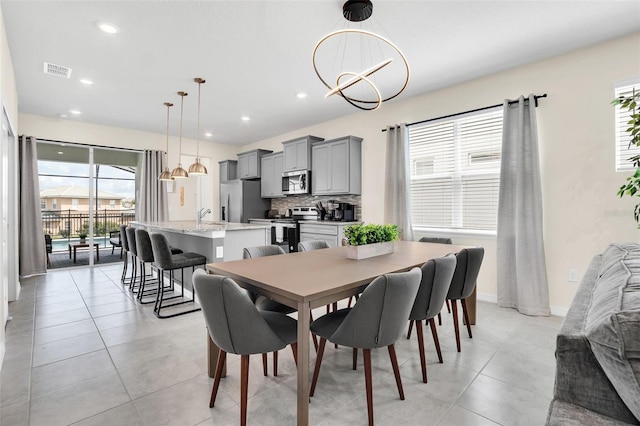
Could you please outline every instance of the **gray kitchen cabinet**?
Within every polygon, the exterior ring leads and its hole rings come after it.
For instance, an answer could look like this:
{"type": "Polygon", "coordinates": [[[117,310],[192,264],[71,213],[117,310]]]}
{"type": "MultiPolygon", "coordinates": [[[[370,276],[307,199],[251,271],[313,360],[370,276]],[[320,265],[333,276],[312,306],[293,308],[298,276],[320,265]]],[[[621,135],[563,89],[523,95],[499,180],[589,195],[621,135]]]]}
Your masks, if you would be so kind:
{"type": "Polygon", "coordinates": [[[225,160],[219,162],[219,182],[225,182],[231,180],[237,179],[237,160],[225,160]]]}
{"type": "Polygon", "coordinates": [[[325,139],[309,135],[304,137],[295,139],[289,141],[283,142],[284,162],[284,171],[308,170],[311,165],[311,143],[323,141],[325,139]]]}
{"type": "Polygon", "coordinates": [[[333,223],[300,223],[300,241],[317,240],[324,240],[332,247],[341,246],[344,235],[344,225],[337,222],[333,223]]]}
{"type": "Polygon", "coordinates": [[[261,194],[262,198],[272,198],[283,197],[282,188],[283,156],[283,152],[277,152],[279,153],[268,154],[261,157],[261,194]]]}
{"type": "Polygon", "coordinates": [[[242,179],[256,179],[261,177],[261,169],[260,171],[261,164],[260,160],[262,156],[273,152],[269,150],[256,149],[254,150],[237,154],[238,159],[237,162],[237,178],[242,179]]]}
{"type": "Polygon", "coordinates": [[[361,194],[361,148],[362,138],[351,136],[347,136],[335,139],[312,144],[312,187],[311,185],[312,195],[322,195],[361,194]]]}

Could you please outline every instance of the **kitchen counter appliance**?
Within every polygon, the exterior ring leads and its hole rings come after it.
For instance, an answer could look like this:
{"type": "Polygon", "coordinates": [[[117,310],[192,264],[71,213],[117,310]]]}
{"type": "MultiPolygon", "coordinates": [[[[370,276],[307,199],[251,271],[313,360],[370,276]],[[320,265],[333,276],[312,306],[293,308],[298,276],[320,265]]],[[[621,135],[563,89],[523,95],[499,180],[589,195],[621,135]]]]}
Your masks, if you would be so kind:
{"type": "Polygon", "coordinates": [[[297,171],[283,172],[282,177],[282,191],[284,195],[310,194],[311,178],[311,171],[307,170],[301,170],[297,171]]]}
{"type": "Polygon", "coordinates": [[[298,206],[291,209],[289,217],[280,218],[250,219],[249,223],[263,223],[267,222],[271,223],[271,244],[275,244],[281,246],[287,252],[297,252],[297,248],[300,237],[300,231],[299,222],[302,221],[316,220],[317,212],[315,207],[298,206]]]}

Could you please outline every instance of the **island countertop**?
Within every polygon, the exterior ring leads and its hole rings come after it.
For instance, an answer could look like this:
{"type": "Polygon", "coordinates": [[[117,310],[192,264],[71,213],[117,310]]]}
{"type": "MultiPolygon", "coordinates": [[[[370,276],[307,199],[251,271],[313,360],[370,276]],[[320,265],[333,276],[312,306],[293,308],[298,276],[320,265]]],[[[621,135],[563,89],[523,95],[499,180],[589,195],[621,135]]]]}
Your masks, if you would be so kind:
{"type": "Polygon", "coordinates": [[[175,221],[145,222],[135,221],[131,224],[161,230],[179,233],[190,234],[215,238],[224,238],[226,232],[269,228],[271,225],[263,224],[257,224],[222,222],[202,221],[199,227],[195,221],[175,221]]]}

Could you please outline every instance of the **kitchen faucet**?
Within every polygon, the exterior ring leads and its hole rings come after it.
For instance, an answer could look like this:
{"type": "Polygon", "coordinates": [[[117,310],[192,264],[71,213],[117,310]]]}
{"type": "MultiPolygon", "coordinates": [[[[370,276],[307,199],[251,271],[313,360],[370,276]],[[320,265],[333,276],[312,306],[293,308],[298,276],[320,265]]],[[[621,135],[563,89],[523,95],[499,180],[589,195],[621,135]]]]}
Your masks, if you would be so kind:
{"type": "Polygon", "coordinates": [[[201,221],[204,216],[212,212],[210,211],[212,210],[201,208],[197,213],[197,218],[196,222],[198,228],[199,227],[201,226],[201,221]]]}

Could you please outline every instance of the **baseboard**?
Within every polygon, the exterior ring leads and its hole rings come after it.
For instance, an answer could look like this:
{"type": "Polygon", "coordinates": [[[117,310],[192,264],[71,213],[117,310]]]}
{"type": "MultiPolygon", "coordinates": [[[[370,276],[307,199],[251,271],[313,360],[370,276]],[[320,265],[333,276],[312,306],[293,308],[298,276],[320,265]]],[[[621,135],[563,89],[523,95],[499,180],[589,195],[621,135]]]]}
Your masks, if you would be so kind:
{"type": "MultiPolygon", "coordinates": [[[[492,303],[497,305],[497,295],[489,293],[480,293],[478,292],[476,296],[477,300],[492,303]]],[[[556,306],[550,306],[551,315],[563,317],[566,317],[568,311],[568,307],[556,306]]]]}
{"type": "Polygon", "coordinates": [[[495,304],[497,304],[497,295],[488,293],[482,293],[478,292],[476,295],[477,300],[488,302],[495,304]]]}

